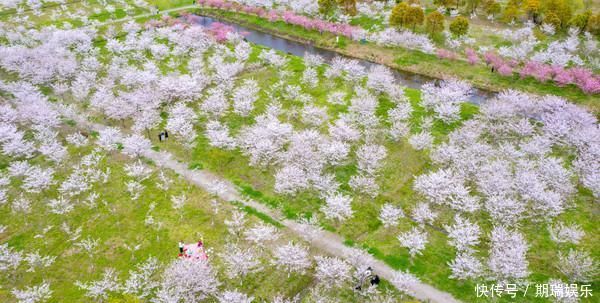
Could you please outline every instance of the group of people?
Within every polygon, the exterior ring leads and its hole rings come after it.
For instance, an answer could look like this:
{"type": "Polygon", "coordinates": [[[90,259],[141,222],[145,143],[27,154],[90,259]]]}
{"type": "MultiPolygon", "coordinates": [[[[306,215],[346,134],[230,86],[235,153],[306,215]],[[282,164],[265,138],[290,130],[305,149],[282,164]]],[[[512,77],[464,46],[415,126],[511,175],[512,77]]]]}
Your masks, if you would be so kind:
{"type": "Polygon", "coordinates": [[[163,132],[159,133],[158,138],[159,136],[159,141],[167,140],[168,138],[168,133],[165,129],[163,132]]]}
{"type": "Polygon", "coordinates": [[[363,273],[359,279],[357,286],[356,285],[355,290],[360,291],[361,291],[363,285],[367,280],[369,281],[371,286],[377,285],[380,283],[380,279],[378,275],[374,274],[371,267],[368,267],[363,273]]]}
{"type": "Polygon", "coordinates": [[[197,244],[185,244],[182,239],[179,242],[179,253],[178,257],[203,259],[207,259],[207,256],[204,250],[203,242],[202,239],[197,242],[197,244]]]}

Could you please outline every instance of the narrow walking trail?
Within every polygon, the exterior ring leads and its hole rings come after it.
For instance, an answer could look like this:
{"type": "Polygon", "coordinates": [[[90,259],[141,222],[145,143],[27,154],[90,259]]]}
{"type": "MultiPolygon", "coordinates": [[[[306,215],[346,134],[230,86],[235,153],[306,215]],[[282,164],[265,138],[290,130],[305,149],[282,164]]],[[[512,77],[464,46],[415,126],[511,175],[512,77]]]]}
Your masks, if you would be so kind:
{"type": "MultiPolygon", "coordinates": [[[[355,254],[356,249],[346,246],[340,236],[334,233],[317,229],[288,219],[280,219],[276,211],[256,201],[244,197],[235,185],[227,180],[206,170],[189,169],[186,163],[176,160],[171,153],[164,151],[159,152],[152,150],[147,150],[142,155],[151,160],[159,167],[173,170],[190,182],[203,189],[216,195],[221,199],[228,202],[236,201],[259,211],[277,220],[288,229],[301,236],[307,234],[307,227],[312,235],[310,242],[311,246],[331,255],[346,259],[355,254]],[[215,184],[219,184],[219,190],[215,191],[215,184]]],[[[448,293],[437,289],[430,285],[419,282],[408,285],[408,289],[411,295],[420,301],[446,303],[460,302],[448,293]]],[[[383,262],[366,253],[364,259],[368,266],[371,266],[374,272],[384,279],[393,282],[396,271],[383,262]]],[[[59,109],[66,118],[74,120],[79,127],[94,131],[99,131],[107,127],[105,125],[89,122],[85,115],[71,111],[65,111],[63,107],[59,109]]]]}

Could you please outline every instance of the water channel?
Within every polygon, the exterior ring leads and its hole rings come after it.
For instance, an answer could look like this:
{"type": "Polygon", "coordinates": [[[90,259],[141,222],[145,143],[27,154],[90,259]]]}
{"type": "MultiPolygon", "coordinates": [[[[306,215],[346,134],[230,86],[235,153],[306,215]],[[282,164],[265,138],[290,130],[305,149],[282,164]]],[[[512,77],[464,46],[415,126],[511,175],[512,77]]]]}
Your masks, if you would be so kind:
{"type": "MultiPolygon", "coordinates": [[[[213,23],[218,22],[231,26],[238,32],[243,33],[247,41],[283,52],[302,57],[307,53],[319,55],[324,58],[326,62],[330,62],[334,57],[345,57],[336,52],[316,47],[312,45],[286,39],[272,35],[272,34],[248,28],[242,25],[221,20],[206,16],[196,15],[194,21],[201,26],[208,27],[213,23]]],[[[420,89],[423,84],[437,79],[425,76],[393,69],[391,70],[398,84],[411,88],[420,89]]],[[[473,88],[472,93],[468,101],[472,103],[479,104],[486,99],[490,98],[494,94],[489,91],[473,88]]],[[[351,58],[357,61],[368,70],[372,66],[380,64],[361,59],[351,58]]]]}

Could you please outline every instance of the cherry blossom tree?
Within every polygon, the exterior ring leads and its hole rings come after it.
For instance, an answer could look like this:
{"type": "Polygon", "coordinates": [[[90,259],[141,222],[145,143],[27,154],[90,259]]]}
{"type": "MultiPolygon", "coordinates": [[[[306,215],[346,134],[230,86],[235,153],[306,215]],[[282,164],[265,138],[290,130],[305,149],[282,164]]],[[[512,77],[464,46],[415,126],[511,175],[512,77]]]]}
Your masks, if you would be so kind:
{"type": "Polygon", "coordinates": [[[465,182],[461,175],[448,169],[444,169],[417,177],[414,183],[414,188],[431,202],[435,204],[447,205],[457,210],[469,212],[473,212],[479,208],[479,201],[477,197],[471,195],[469,190],[464,184],[465,182]]]}
{"type": "Polygon", "coordinates": [[[104,149],[108,151],[112,151],[117,149],[117,144],[121,141],[123,136],[119,129],[111,127],[106,127],[98,132],[99,134],[96,143],[104,149]]]}
{"type": "Polygon", "coordinates": [[[249,115],[254,108],[254,104],[257,99],[259,95],[260,89],[257,82],[252,79],[245,79],[241,86],[234,90],[232,95],[234,112],[244,117],[249,115]]]}
{"type": "Polygon", "coordinates": [[[20,265],[23,258],[21,253],[12,248],[8,246],[8,242],[0,245],[0,271],[4,272],[7,271],[14,271],[20,265]]]}
{"type": "Polygon", "coordinates": [[[332,138],[339,141],[346,142],[352,142],[357,141],[360,137],[360,131],[353,127],[351,123],[345,119],[342,118],[335,120],[335,122],[329,126],[329,133],[332,138]]]}
{"type": "Polygon", "coordinates": [[[32,193],[38,193],[49,188],[54,182],[54,169],[50,168],[44,169],[37,166],[32,166],[27,172],[23,181],[21,188],[27,192],[32,193]]]}
{"type": "Polygon", "coordinates": [[[386,228],[397,226],[399,219],[404,217],[404,213],[400,207],[397,207],[389,203],[385,203],[381,208],[379,216],[379,219],[383,224],[386,228]]]}
{"type": "Polygon", "coordinates": [[[410,295],[414,294],[413,287],[421,281],[415,276],[407,271],[396,271],[393,276],[390,282],[401,292],[410,295]]]}
{"type": "Polygon", "coordinates": [[[208,95],[205,99],[200,106],[200,109],[205,113],[212,117],[219,117],[223,115],[227,110],[229,106],[229,103],[226,98],[224,89],[220,87],[216,87],[208,90],[208,95]]]}
{"type": "Polygon", "coordinates": [[[228,244],[223,252],[219,255],[225,264],[227,276],[231,279],[239,278],[243,279],[249,274],[257,272],[262,270],[261,263],[258,259],[255,252],[251,249],[243,249],[234,244],[228,244]]]}
{"type": "Polygon", "coordinates": [[[327,113],[327,109],[325,108],[312,105],[305,105],[302,110],[302,121],[308,125],[313,126],[317,126],[317,127],[321,125],[325,122],[329,120],[329,117],[327,113]]]}
{"type": "Polygon", "coordinates": [[[341,193],[335,193],[327,196],[325,200],[326,204],[320,210],[325,214],[326,218],[331,219],[342,221],[352,217],[353,211],[351,207],[351,197],[342,195],[341,193]]]}
{"type": "Polygon", "coordinates": [[[307,52],[305,53],[304,54],[304,62],[306,66],[311,67],[317,67],[323,64],[324,64],[324,58],[317,54],[307,52]]]}
{"type": "Polygon", "coordinates": [[[417,150],[421,150],[430,149],[433,145],[434,139],[430,132],[428,131],[422,131],[419,133],[415,134],[411,136],[410,137],[408,141],[411,146],[415,149],[417,150]]]}
{"type": "Polygon", "coordinates": [[[183,302],[199,303],[216,294],[220,283],[217,279],[214,271],[208,261],[188,258],[174,260],[167,268],[163,274],[154,302],[160,303],[183,302]]]}
{"type": "Polygon", "coordinates": [[[32,286],[27,286],[24,290],[14,289],[11,291],[12,293],[19,303],[40,303],[45,302],[51,299],[53,291],[50,288],[50,284],[46,282],[41,283],[43,284],[32,286]]]}
{"type": "Polygon", "coordinates": [[[135,201],[139,199],[142,193],[146,187],[139,182],[141,181],[130,181],[126,183],[125,182],[126,189],[130,196],[131,196],[131,200],[135,201]]]}
{"type": "Polygon", "coordinates": [[[358,192],[366,194],[374,198],[379,194],[379,187],[375,180],[372,176],[363,175],[359,174],[360,175],[355,175],[350,178],[348,185],[354,190],[358,192]]]}
{"type": "Polygon", "coordinates": [[[394,140],[398,140],[408,134],[410,130],[409,124],[408,120],[410,119],[413,110],[411,105],[407,102],[399,102],[396,106],[388,111],[388,119],[391,125],[389,131],[390,135],[394,140]]]}
{"type": "Polygon", "coordinates": [[[244,233],[246,240],[254,243],[259,246],[264,247],[265,243],[274,241],[278,239],[280,235],[276,228],[274,226],[263,223],[259,223],[251,228],[247,229],[244,233]]]}
{"type": "Polygon", "coordinates": [[[479,226],[475,223],[470,222],[468,219],[464,219],[459,215],[455,215],[454,221],[455,221],[453,225],[444,225],[444,227],[448,233],[449,241],[450,245],[456,248],[460,252],[468,252],[472,251],[472,247],[478,245],[480,241],[481,231],[479,226]]]}
{"type": "Polygon", "coordinates": [[[570,249],[567,255],[559,253],[558,258],[558,270],[562,273],[572,282],[591,282],[598,273],[598,264],[587,252],[579,250],[570,249]]]}
{"type": "Polygon", "coordinates": [[[254,301],[254,297],[235,291],[226,291],[224,292],[218,296],[218,299],[220,303],[250,303],[254,301]]]}
{"type": "Polygon", "coordinates": [[[428,109],[433,110],[437,119],[438,118],[447,123],[455,121],[459,119],[460,107],[460,103],[467,101],[471,93],[472,88],[470,84],[466,82],[458,80],[445,80],[437,85],[434,83],[428,83],[422,86],[422,105],[428,109]]]}
{"type": "Polygon", "coordinates": [[[209,141],[211,146],[222,148],[227,150],[231,150],[235,148],[236,144],[235,139],[230,136],[230,132],[228,127],[218,121],[214,120],[213,121],[209,121],[206,125],[205,135],[209,141]]]}
{"type": "Polygon", "coordinates": [[[376,91],[381,93],[386,92],[391,89],[389,88],[395,84],[395,80],[393,75],[390,69],[383,65],[373,65],[370,69],[367,76],[367,87],[368,87],[376,91]]]}
{"type": "Polygon", "coordinates": [[[525,278],[529,275],[528,264],[526,257],[528,246],[522,234],[508,229],[502,226],[495,226],[490,235],[491,245],[490,255],[487,262],[487,265],[491,272],[491,276],[497,281],[511,281],[525,278]]]}
{"type": "Polygon", "coordinates": [[[159,285],[157,277],[160,268],[160,264],[156,258],[150,257],[144,262],[137,265],[135,269],[129,271],[129,277],[125,282],[122,289],[123,293],[130,294],[142,299],[148,299],[153,296],[159,285]]]}
{"type": "Polygon", "coordinates": [[[438,216],[438,213],[433,211],[429,205],[429,203],[425,203],[421,202],[422,203],[417,204],[413,210],[412,212],[412,216],[413,220],[414,220],[422,226],[426,224],[432,224],[438,216]]]}
{"type": "Polygon", "coordinates": [[[557,243],[569,243],[578,244],[585,235],[585,233],[579,225],[574,224],[570,225],[566,225],[562,222],[560,222],[553,226],[549,226],[548,230],[550,234],[550,238],[557,243]]]}
{"type": "Polygon", "coordinates": [[[272,107],[267,114],[256,117],[256,123],[249,127],[243,127],[238,138],[240,147],[244,153],[250,156],[250,161],[252,165],[268,165],[282,149],[292,132],[293,128],[290,124],[280,122],[276,116],[278,110],[272,107]]]}
{"type": "Polygon", "coordinates": [[[483,275],[484,269],[483,265],[480,260],[473,256],[471,252],[459,252],[455,258],[451,261],[448,264],[452,272],[449,278],[461,280],[474,279],[481,277],[483,275]]]}
{"type": "Polygon", "coordinates": [[[410,255],[413,259],[416,255],[420,255],[425,246],[428,242],[428,236],[426,232],[421,230],[417,227],[413,227],[410,231],[400,234],[397,238],[400,242],[401,246],[402,246],[408,249],[410,255]]]}
{"type": "Polygon", "coordinates": [[[146,138],[136,134],[134,134],[129,136],[122,139],[123,149],[123,153],[136,158],[142,156],[146,152],[151,149],[152,145],[150,141],[146,138]]]}
{"type": "Polygon", "coordinates": [[[32,209],[31,203],[30,199],[25,198],[22,193],[18,198],[14,199],[11,206],[11,210],[16,213],[22,213],[26,214],[30,213],[32,209]]]}
{"type": "Polygon", "coordinates": [[[319,81],[318,74],[316,69],[312,67],[307,67],[304,71],[301,79],[303,84],[310,88],[314,88],[318,85],[319,81]]]}
{"type": "Polygon", "coordinates": [[[340,287],[350,280],[352,267],[347,263],[339,258],[333,257],[316,256],[315,258],[316,262],[315,275],[319,282],[327,288],[336,287],[340,287]]]}
{"type": "Polygon", "coordinates": [[[224,223],[227,227],[230,234],[237,236],[239,236],[242,231],[245,227],[247,220],[245,213],[241,211],[233,211],[230,218],[224,220],[224,223]]]}
{"type": "Polygon", "coordinates": [[[106,268],[104,272],[101,280],[85,283],[77,281],[75,285],[86,292],[85,296],[93,300],[98,302],[102,302],[106,301],[111,293],[115,293],[120,290],[120,286],[117,274],[114,269],[110,268],[106,268]]]}
{"type": "Polygon", "coordinates": [[[362,87],[358,86],[355,89],[355,95],[350,101],[350,105],[348,108],[348,113],[351,120],[356,125],[361,126],[365,130],[374,129],[378,126],[380,122],[378,117],[375,113],[378,105],[378,101],[376,97],[371,94],[368,90],[362,87]]]}
{"type": "Polygon", "coordinates": [[[35,252],[30,252],[26,254],[23,260],[28,263],[29,269],[28,267],[27,272],[35,272],[36,268],[46,268],[50,266],[55,262],[56,258],[56,256],[43,256],[39,254],[39,251],[33,251],[35,252]]]}
{"type": "Polygon", "coordinates": [[[197,135],[194,129],[194,122],[197,118],[197,116],[192,109],[188,107],[183,103],[180,102],[175,104],[169,111],[169,116],[166,127],[169,131],[177,137],[181,138],[188,146],[192,144],[196,138],[197,135]]]}
{"type": "Polygon", "coordinates": [[[301,274],[304,273],[307,268],[311,266],[311,261],[310,261],[308,252],[306,248],[300,245],[289,242],[288,244],[278,247],[274,250],[272,263],[279,268],[288,272],[288,276],[292,273],[296,272],[301,274]]]}
{"type": "Polygon", "coordinates": [[[371,175],[375,174],[377,170],[382,166],[381,161],[387,156],[387,152],[384,146],[378,145],[362,145],[357,149],[356,154],[358,165],[358,169],[361,171],[371,175]]]}

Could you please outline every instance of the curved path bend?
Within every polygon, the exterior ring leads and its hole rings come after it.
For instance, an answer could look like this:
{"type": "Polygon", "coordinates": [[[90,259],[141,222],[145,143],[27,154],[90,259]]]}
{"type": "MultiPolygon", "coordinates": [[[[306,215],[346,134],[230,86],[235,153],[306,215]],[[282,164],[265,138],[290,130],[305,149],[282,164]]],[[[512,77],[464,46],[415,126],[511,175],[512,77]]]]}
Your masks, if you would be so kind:
{"type": "MultiPolygon", "coordinates": [[[[214,192],[214,186],[217,182],[223,185],[221,189],[215,193],[220,199],[229,202],[235,201],[255,209],[277,220],[286,228],[301,236],[307,233],[307,228],[313,229],[309,231],[312,235],[310,242],[311,246],[334,256],[346,259],[354,255],[356,250],[345,245],[342,238],[336,233],[317,229],[288,219],[282,219],[276,211],[256,201],[248,199],[242,195],[237,187],[229,181],[206,170],[189,169],[186,164],[174,159],[172,154],[164,151],[160,152],[149,150],[142,155],[151,160],[159,167],[172,170],[193,184],[209,192],[214,192]]],[[[420,301],[440,303],[460,303],[451,294],[437,289],[429,284],[418,282],[407,286],[409,294],[420,301]]],[[[381,277],[389,281],[393,281],[396,271],[385,263],[365,253],[364,261],[381,277]]],[[[87,121],[86,116],[70,111],[60,110],[63,115],[77,122],[79,126],[95,131],[100,131],[108,126],[87,121]]],[[[152,13],[148,13],[104,22],[96,25],[101,26],[156,15],[152,13]]],[[[197,5],[189,5],[157,12],[166,13],[198,7],[197,5]]]]}
{"type": "MultiPolygon", "coordinates": [[[[223,200],[229,202],[235,201],[255,209],[277,220],[286,228],[301,236],[308,232],[313,235],[310,241],[310,245],[331,255],[346,259],[354,255],[357,250],[345,245],[342,238],[337,234],[327,231],[320,230],[288,219],[280,219],[278,212],[256,201],[248,199],[242,195],[237,187],[228,180],[206,170],[189,169],[185,163],[176,160],[171,153],[163,151],[159,152],[147,149],[142,155],[151,160],[159,167],[169,169],[177,173],[193,184],[209,192],[213,193],[223,200]],[[216,183],[223,184],[217,192],[214,189],[216,183]]],[[[439,290],[428,284],[418,282],[407,286],[409,294],[419,300],[427,302],[446,303],[456,303],[460,302],[449,293],[439,290]]],[[[393,281],[396,270],[365,252],[364,260],[379,276],[389,281],[393,281]]],[[[95,131],[99,131],[107,127],[101,124],[93,123],[87,120],[87,116],[60,108],[60,112],[66,117],[75,121],[79,127],[95,131]]]]}

